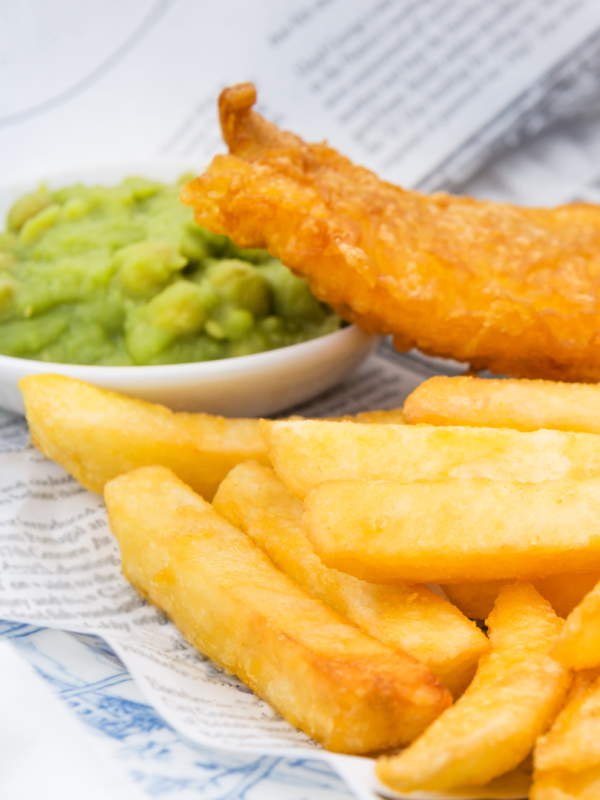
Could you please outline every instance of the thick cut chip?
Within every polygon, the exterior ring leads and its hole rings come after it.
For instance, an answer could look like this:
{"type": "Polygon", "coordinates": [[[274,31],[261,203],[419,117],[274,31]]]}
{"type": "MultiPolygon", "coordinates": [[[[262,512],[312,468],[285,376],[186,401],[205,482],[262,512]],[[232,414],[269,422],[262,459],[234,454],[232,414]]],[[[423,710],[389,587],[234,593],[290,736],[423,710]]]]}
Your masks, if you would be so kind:
{"type": "Polygon", "coordinates": [[[600,583],[598,583],[584,598],[567,618],[565,625],[557,642],[553,654],[558,660],[577,670],[600,667],[600,583]]]}
{"type": "Polygon", "coordinates": [[[312,549],[302,522],[303,504],[284,487],[271,468],[249,461],[234,468],[221,484],[212,504],[222,516],[249,535],[279,569],[294,579],[306,590],[352,621],[368,634],[394,648],[399,648],[420,660],[457,696],[464,690],[472,678],[479,658],[488,646],[487,639],[479,629],[452,605],[423,585],[398,587],[370,584],[324,566],[312,549]]]}
{"type": "Polygon", "coordinates": [[[219,484],[233,466],[249,458],[269,463],[258,429],[258,421],[249,419],[227,419],[206,414],[173,412],[163,406],[131,398],[61,375],[35,375],[21,379],[20,386],[23,393],[28,421],[34,443],[47,456],[61,465],[87,489],[101,493],[107,481],[140,466],[158,464],[168,467],[205,498],[211,499],[219,484]]]}
{"type": "Polygon", "coordinates": [[[600,795],[600,670],[584,670],[576,675],[565,705],[548,733],[539,738],[534,749],[534,780],[530,795],[531,800],[596,800],[600,795]]]}
{"type": "MultiPolygon", "coordinates": [[[[234,465],[251,458],[268,465],[269,460],[259,432],[259,421],[255,419],[231,419],[200,413],[173,412],[163,406],[132,398],[67,377],[49,374],[28,376],[20,382],[33,441],[44,454],[61,465],[87,489],[101,493],[107,481],[134,468],[145,465],[160,464],[171,469],[198,493],[210,500],[222,480],[234,465]]],[[[399,409],[360,413],[356,419],[373,423],[391,421],[397,424],[402,417],[399,409]]]]}
{"type": "Polygon", "coordinates": [[[515,380],[481,379],[469,376],[453,377],[436,376],[419,385],[406,400],[404,410],[407,422],[440,425],[504,428],[511,428],[521,431],[535,431],[543,428],[548,429],[600,434],[600,386],[544,380],[515,380]]]}
{"type": "MultiPolygon", "coordinates": [[[[537,591],[551,604],[558,616],[565,618],[580,603],[583,598],[600,580],[600,573],[591,574],[559,574],[533,580],[532,582],[537,591]]],[[[451,602],[455,605],[470,619],[485,619],[491,612],[500,589],[506,582],[501,580],[484,583],[459,584],[441,585],[451,602]]]]}
{"type": "Polygon", "coordinates": [[[207,503],[164,467],[143,467],[108,483],[105,493],[110,525],[120,544],[125,575],[139,591],[168,614],[187,639],[201,651],[240,677],[250,688],[273,705],[288,720],[328,748],[340,752],[361,753],[398,746],[415,738],[451,701],[451,695],[422,663],[375,640],[338,616],[332,609],[304,592],[293,580],[281,573],[247,535],[228,523],[207,503]]]}
{"type": "Polygon", "coordinates": [[[538,774],[529,794],[530,800],[598,800],[600,796],[600,765],[574,774],[564,770],[550,770],[538,774]]]}
{"type": "Polygon", "coordinates": [[[261,432],[274,468],[285,485],[302,500],[312,487],[327,481],[344,479],[412,481],[452,477],[518,481],[535,483],[562,478],[577,479],[600,475],[600,437],[590,434],[541,431],[531,433],[485,428],[419,426],[379,426],[321,421],[275,421],[261,420],[261,432]]]}
{"type": "Polygon", "coordinates": [[[464,786],[481,785],[517,766],[529,753],[537,737],[546,730],[561,706],[570,683],[570,672],[547,654],[562,624],[548,604],[530,584],[518,583],[502,588],[494,609],[488,620],[491,649],[481,660],[474,680],[456,704],[445,712],[407,749],[398,755],[379,759],[376,772],[384,783],[399,791],[442,791],[464,786]]]}
{"type": "Polygon", "coordinates": [[[305,521],[307,532],[316,552],[326,565],[375,583],[463,583],[507,579],[528,579],[566,572],[585,573],[600,569],[600,477],[579,481],[557,480],[536,484],[455,478],[426,482],[401,483],[389,481],[330,481],[315,488],[306,497],[305,521]]]}

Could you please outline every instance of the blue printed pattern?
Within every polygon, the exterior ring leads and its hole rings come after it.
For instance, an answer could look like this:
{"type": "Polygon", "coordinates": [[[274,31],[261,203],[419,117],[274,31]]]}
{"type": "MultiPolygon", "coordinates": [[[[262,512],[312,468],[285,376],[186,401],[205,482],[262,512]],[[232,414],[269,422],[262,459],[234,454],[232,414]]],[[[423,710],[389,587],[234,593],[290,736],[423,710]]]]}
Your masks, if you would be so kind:
{"type": "Polygon", "coordinates": [[[181,800],[345,800],[352,796],[336,773],[323,761],[236,754],[212,750],[190,743],[170,727],[144,699],[121,661],[102,639],[92,635],[74,634],[17,623],[0,621],[0,639],[9,638],[21,654],[49,684],[53,691],[76,715],[96,741],[142,791],[152,797],[174,796],[181,800]]]}
{"type": "Polygon", "coordinates": [[[0,453],[21,452],[30,445],[29,431],[24,418],[0,410],[0,453]]]}

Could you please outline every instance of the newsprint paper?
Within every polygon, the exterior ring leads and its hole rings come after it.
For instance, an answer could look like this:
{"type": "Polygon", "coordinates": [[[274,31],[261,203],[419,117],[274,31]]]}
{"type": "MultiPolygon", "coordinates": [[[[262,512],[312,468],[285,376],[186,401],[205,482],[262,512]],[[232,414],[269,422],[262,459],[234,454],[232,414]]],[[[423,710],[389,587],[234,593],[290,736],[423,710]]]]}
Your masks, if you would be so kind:
{"type": "Polygon", "coordinates": [[[353,0],[221,0],[211,3],[194,0],[129,0],[119,3],[83,3],[78,0],[32,0],[20,4],[0,0],[0,159],[3,182],[38,181],[74,167],[164,158],[201,166],[223,149],[216,112],[217,95],[226,85],[253,80],[259,91],[259,110],[274,122],[314,142],[326,139],[342,153],[390,181],[425,190],[456,187],[502,151],[541,132],[559,120],[598,115],[600,92],[600,4],[595,0],[353,0]]]}

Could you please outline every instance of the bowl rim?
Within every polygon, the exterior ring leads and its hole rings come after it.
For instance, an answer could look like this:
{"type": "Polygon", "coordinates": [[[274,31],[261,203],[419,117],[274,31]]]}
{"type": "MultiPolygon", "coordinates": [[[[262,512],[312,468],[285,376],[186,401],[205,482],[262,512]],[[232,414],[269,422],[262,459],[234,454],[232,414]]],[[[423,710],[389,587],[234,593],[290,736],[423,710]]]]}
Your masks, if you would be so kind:
{"type": "Polygon", "coordinates": [[[126,378],[134,374],[140,379],[156,381],[161,378],[196,376],[214,377],[231,372],[250,372],[263,367],[274,367],[288,360],[312,356],[326,344],[332,347],[345,344],[353,338],[375,338],[376,334],[369,334],[350,324],[339,330],[303,342],[248,355],[212,360],[159,365],[142,365],[118,366],[86,365],[58,362],[50,362],[9,356],[0,354],[0,372],[7,367],[17,371],[56,372],[60,373],[76,371],[83,380],[126,378]]]}

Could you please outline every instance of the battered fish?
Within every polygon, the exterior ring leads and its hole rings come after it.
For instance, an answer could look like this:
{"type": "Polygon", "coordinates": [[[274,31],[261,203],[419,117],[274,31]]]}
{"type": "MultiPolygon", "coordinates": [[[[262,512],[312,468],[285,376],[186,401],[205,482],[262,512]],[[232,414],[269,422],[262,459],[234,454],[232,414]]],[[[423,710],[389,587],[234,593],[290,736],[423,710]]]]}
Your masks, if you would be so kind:
{"type": "Polygon", "coordinates": [[[205,174],[188,184],[182,195],[183,202],[193,207],[197,222],[215,232],[226,234],[243,247],[264,247],[308,281],[314,294],[346,319],[371,332],[392,334],[398,351],[416,347],[428,354],[469,362],[474,370],[486,369],[521,377],[584,381],[600,381],[600,207],[579,203],[552,209],[523,208],[444,194],[424,195],[386,183],[324,144],[307,144],[291,133],[283,132],[251,110],[257,96],[253,84],[241,84],[225,90],[219,100],[222,130],[231,154],[216,157],[205,174]]]}

